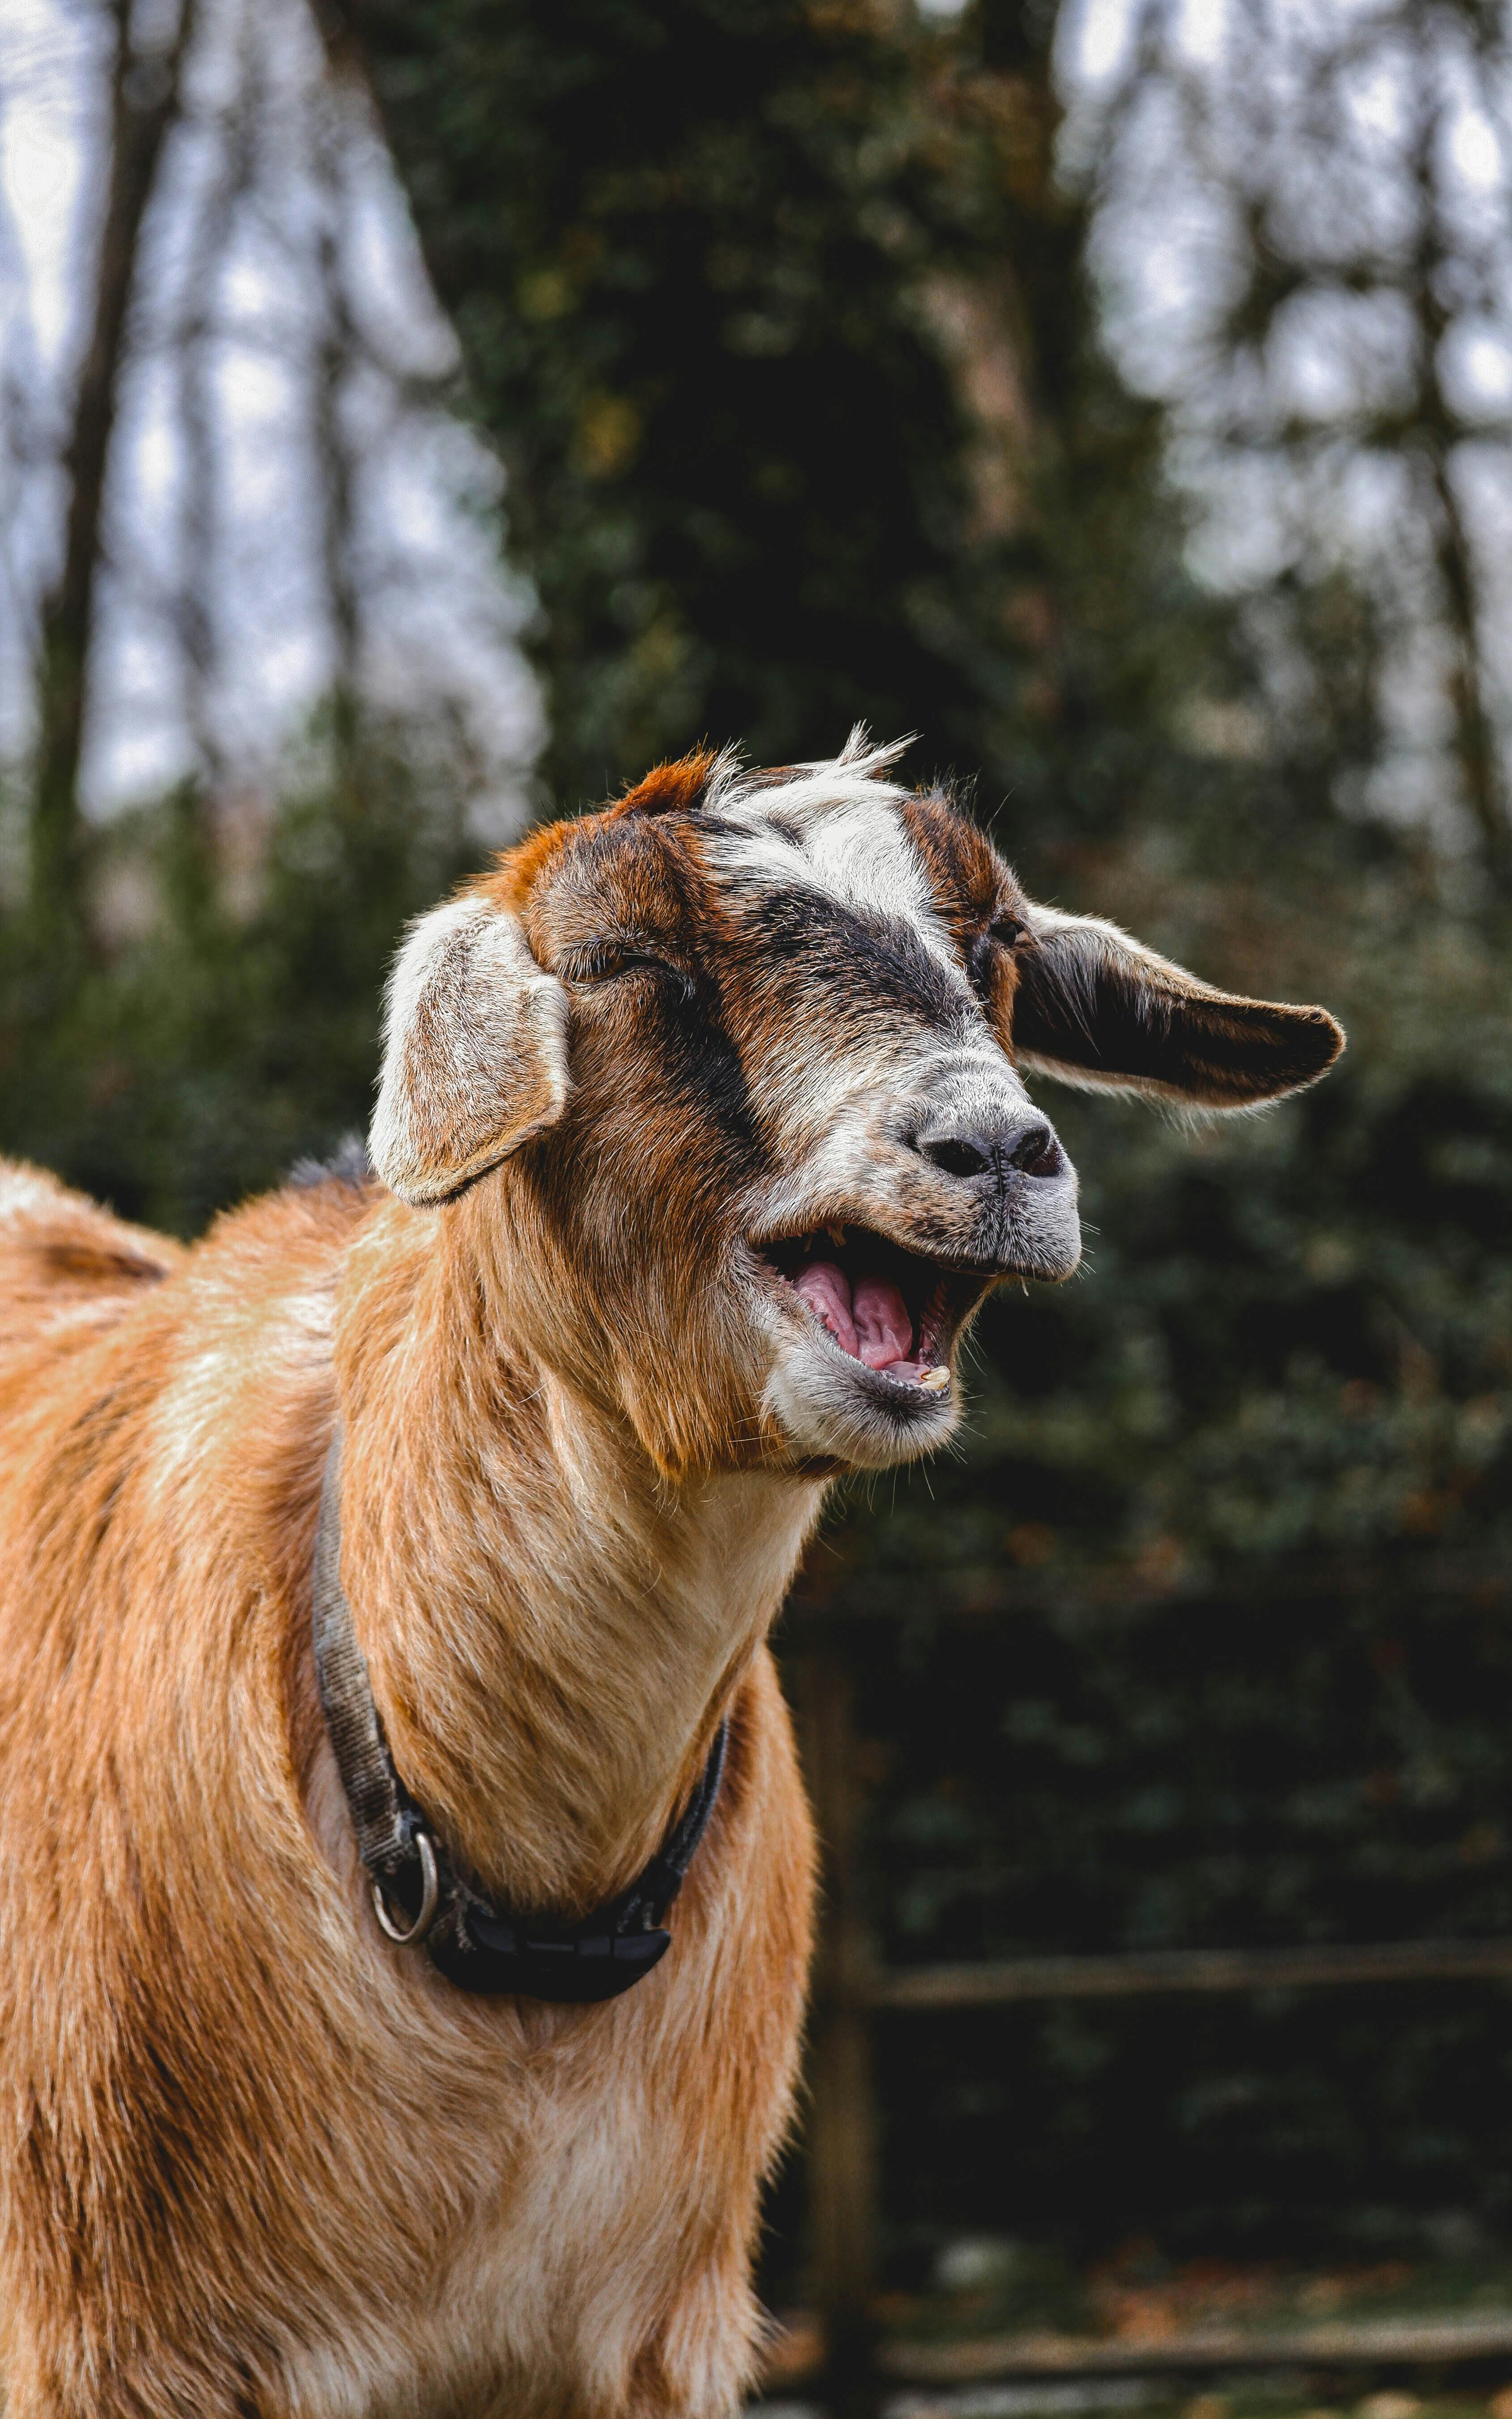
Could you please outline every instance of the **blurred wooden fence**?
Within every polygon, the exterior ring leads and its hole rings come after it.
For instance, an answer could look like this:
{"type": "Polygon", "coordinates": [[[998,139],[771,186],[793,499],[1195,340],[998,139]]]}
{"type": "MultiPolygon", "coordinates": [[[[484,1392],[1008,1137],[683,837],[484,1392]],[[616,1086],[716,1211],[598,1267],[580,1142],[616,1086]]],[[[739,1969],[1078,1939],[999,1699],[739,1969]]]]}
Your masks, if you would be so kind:
{"type": "Polygon", "coordinates": [[[810,2031],[808,2165],[814,2292],[825,2344],[824,2371],[811,2386],[837,2419],[872,2419],[886,2380],[954,2380],[1306,2364],[1350,2368],[1512,2358],[1512,2320],[1402,2321],[1136,2348],[1041,2337],[1038,2354],[1024,2337],[969,2344],[878,2347],[872,2323],[879,2197],[878,2127],[872,2072],[872,2020],[878,2010],[933,2015],[964,2009],[1065,1998],[1339,1987],[1458,1978],[1512,1980],[1512,1938],[1407,1940],[1378,1944],[1038,1957],[882,1970],[872,1956],[857,1842],[861,1809],[849,1657],[819,1629],[799,1658],[798,1708],[805,1760],[825,1856],[825,1891],[810,2031]]]}

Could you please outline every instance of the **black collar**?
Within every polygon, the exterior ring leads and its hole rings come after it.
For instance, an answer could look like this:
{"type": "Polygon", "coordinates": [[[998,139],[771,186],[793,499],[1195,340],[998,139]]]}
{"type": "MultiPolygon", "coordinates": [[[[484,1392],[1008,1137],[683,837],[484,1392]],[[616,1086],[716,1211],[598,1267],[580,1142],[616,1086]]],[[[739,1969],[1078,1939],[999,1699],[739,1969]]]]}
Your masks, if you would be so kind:
{"type": "Polygon", "coordinates": [[[385,1934],[401,1946],[423,1942],[436,1969],[463,1991],[488,1995],[513,1995],[559,2003],[598,2002],[620,1995],[649,1972],[671,1944],[663,1923],[704,1833],[720,1786],[729,1720],[722,1720],[692,1799],[651,1861],[625,1891],[575,1921],[519,1917],[494,1904],[459,1875],[395,1770],[340,1579],[339,1483],[342,1432],[337,1423],[326,1468],[314,1564],[314,1647],[320,1701],[362,1856],[372,1880],[375,1909],[385,1934]]]}

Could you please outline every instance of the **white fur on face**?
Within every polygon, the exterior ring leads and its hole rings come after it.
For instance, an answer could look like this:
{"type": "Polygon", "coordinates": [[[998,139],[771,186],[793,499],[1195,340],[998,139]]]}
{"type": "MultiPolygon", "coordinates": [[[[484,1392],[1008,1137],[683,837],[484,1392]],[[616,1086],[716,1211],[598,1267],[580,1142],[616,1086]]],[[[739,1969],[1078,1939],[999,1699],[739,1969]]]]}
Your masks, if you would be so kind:
{"type": "Polygon", "coordinates": [[[888,927],[922,949],[953,1009],[943,1030],[937,1010],[839,1020],[827,1016],[821,988],[795,1016],[779,1047],[746,1068],[748,1081],[797,1194],[863,1196],[875,1165],[878,1113],[903,1099],[967,1086],[986,1094],[1021,1086],[987,1024],[903,819],[907,791],[881,777],[907,742],[872,749],[855,732],[845,751],[830,762],[795,767],[787,778],[743,774],[731,763],[717,767],[705,796],[712,827],[702,835],[705,855],[735,917],[771,892],[810,892],[886,935],[888,927]]]}
{"type": "Polygon", "coordinates": [[[864,919],[904,923],[935,961],[960,981],[964,1001],[970,997],[957,957],[900,811],[908,793],[877,776],[908,746],[906,740],[872,749],[854,732],[846,749],[836,759],[795,768],[793,778],[776,782],[759,776],[743,778],[733,766],[717,768],[706,791],[706,808],[717,824],[706,842],[710,863],[729,880],[735,894],[763,886],[807,886],[864,919]]]}

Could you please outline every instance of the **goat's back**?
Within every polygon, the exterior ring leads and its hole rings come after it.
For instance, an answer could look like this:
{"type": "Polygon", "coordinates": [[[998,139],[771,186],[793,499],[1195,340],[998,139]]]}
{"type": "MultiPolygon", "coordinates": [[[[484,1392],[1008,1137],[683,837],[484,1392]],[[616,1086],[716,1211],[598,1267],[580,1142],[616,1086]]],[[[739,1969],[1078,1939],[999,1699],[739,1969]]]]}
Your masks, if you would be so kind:
{"type": "Polygon", "coordinates": [[[81,1331],[97,1332],[111,1325],[148,1288],[169,1274],[183,1256],[182,1247],[166,1238],[126,1224],[43,1171],[22,1163],[0,1161],[0,1383],[11,1376],[16,1364],[66,1352],[80,1340],[81,1331]]]}

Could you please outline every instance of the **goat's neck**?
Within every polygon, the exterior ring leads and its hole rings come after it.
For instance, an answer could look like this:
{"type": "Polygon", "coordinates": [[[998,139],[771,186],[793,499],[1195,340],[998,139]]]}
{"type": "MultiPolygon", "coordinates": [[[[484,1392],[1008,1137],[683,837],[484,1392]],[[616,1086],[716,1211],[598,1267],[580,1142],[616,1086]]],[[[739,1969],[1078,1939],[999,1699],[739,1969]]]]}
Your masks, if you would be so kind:
{"type": "Polygon", "coordinates": [[[394,1758],[406,1784],[482,1885],[521,1906],[586,1906],[621,1886],[649,1858],[706,1753],[717,1717],[779,1608],[823,1495],[817,1483],[755,1471],[671,1485],[658,1476],[626,1422],[537,1367],[511,1364],[501,1350],[486,1295],[428,1223],[393,1207],[354,1248],[338,1314],[338,1383],[347,1427],[342,1496],[344,1577],[394,1758]]]}

